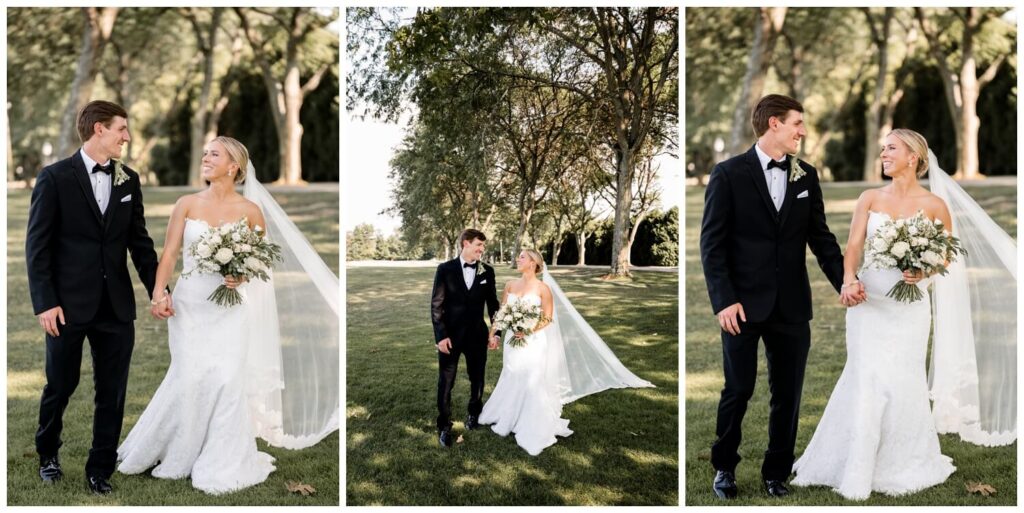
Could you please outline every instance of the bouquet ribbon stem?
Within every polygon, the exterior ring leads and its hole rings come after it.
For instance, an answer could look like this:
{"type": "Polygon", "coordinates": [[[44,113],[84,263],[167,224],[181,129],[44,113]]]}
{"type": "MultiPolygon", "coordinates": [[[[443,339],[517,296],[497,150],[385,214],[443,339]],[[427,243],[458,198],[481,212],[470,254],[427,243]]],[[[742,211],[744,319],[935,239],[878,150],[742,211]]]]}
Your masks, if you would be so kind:
{"type": "Polygon", "coordinates": [[[221,306],[228,307],[232,307],[243,303],[242,297],[237,290],[228,288],[222,284],[215,289],[207,299],[221,306]]]}

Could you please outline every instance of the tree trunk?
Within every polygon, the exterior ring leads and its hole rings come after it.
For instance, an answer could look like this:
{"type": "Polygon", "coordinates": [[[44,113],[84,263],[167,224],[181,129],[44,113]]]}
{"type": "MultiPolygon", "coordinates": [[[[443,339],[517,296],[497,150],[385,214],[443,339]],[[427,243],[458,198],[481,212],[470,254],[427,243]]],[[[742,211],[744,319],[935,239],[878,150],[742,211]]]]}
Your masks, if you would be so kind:
{"type": "Polygon", "coordinates": [[[300,112],[303,101],[303,93],[300,81],[300,72],[297,59],[289,63],[284,82],[284,93],[285,107],[284,118],[285,124],[283,134],[284,143],[281,158],[282,166],[280,183],[290,185],[303,184],[307,183],[302,179],[301,152],[301,142],[303,130],[300,120],[300,112]]]}
{"type": "Polygon", "coordinates": [[[786,11],[785,7],[759,8],[758,20],[755,26],[754,40],[748,61],[739,99],[733,114],[732,129],[730,138],[729,151],[733,156],[745,151],[749,139],[750,119],[751,113],[763,91],[765,79],[777,37],[783,26],[786,11]]]}
{"type": "Polygon", "coordinates": [[[576,236],[578,248],[578,266],[584,266],[585,264],[586,243],[588,236],[585,231],[581,230],[576,236]]]}
{"type": "Polygon", "coordinates": [[[16,168],[13,157],[13,148],[11,134],[9,116],[9,108],[4,105],[3,115],[4,119],[6,152],[7,158],[6,163],[8,171],[8,182],[13,182],[16,178],[16,168]]]}
{"type": "Polygon", "coordinates": [[[190,149],[189,172],[189,184],[195,187],[201,187],[203,183],[201,172],[201,161],[206,141],[214,74],[215,54],[217,46],[216,40],[223,8],[214,8],[211,17],[208,35],[204,35],[198,25],[197,21],[193,20],[197,44],[203,55],[203,79],[197,108],[192,117],[190,124],[190,149]]]}
{"type": "Polygon", "coordinates": [[[880,161],[876,156],[882,143],[880,132],[883,114],[883,100],[886,94],[886,84],[888,77],[889,54],[888,47],[893,9],[887,6],[882,21],[881,33],[876,30],[874,20],[870,13],[870,8],[863,8],[867,18],[879,56],[874,96],[866,113],[865,128],[865,155],[863,166],[862,179],[867,182],[881,182],[880,161]]]}
{"type": "Polygon", "coordinates": [[[76,72],[70,90],[69,98],[63,114],[58,140],[57,155],[62,158],[67,156],[83,142],[79,140],[77,129],[77,115],[91,99],[93,87],[105,46],[109,40],[118,11],[118,7],[106,7],[100,8],[88,7],[82,9],[85,22],[76,72]]]}
{"type": "Polygon", "coordinates": [[[632,192],[633,170],[633,153],[631,148],[619,149],[617,157],[616,191],[611,272],[612,277],[630,277],[629,266],[629,255],[630,251],[629,236],[630,229],[629,222],[633,196],[632,192]]]}

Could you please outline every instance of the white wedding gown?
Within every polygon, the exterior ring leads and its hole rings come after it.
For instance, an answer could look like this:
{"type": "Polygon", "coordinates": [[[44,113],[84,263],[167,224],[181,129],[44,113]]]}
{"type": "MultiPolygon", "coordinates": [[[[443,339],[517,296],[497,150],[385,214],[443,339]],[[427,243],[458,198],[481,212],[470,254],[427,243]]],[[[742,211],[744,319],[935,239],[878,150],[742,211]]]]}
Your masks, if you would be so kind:
{"type": "MultiPolygon", "coordinates": [[[[527,337],[525,346],[517,347],[508,344],[514,334],[507,333],[505,341],[502,368],[497,384],[483,407],[479,420],[480,424],[491,425],[494,432],[502,436],[514,433],[517,444],[534,457],[556,442],[556,436],[566,437],[574,433],[568,428],[569,420],[561,418],[562,405],[556,383],[552,383],[546,372],[549,354],[548,330],[556,328],[553,324],[545,328],[527,337]]],[[[522,299],[540,304],[541,300],[537,294],[525,294],[522,299]]],[[[509,298],[517,296],[510,293],[509,298]]]]}
{"type": "MultiPolygon", "coordinates": [[[[864,500],[874,491],[895,495],[909,494],[943,482],[956,470],[950,458],[942,454],[931,409],[926,371],[926,357],[931,326],[931,308],[925,279],[920,285],[926,296],[917,302],[905,303],[886,297],[886,293],[903,276],[899,271],[862,269],[859,276],[869,300],[847,310],[847,361],[809,444],[794,466],[795,476],[792,485],[827,485],[848,499],[864,500]]],[[[867,226],[868,238],[889,218],[884,214],[870,211],[867,226]]]]}
{"type": "MultiPolygon", "coordinates": [[[[257,451],[256,438],[248,408],[245,384],[247,325],[247,304],[223,308],[206,299],[222,281],[222,277],[214,274],[195,274],[179,278],[173,293],[174,316],[168,320],[169,344],[171,363],[166,375],[149,404],[118,450],[119,471],[126,474],[137,474],[152,468],[152,475],[159,478],[180,479],[191,476],[192,486],[207,493],[218,494],[237,490],[263,482],[275,468],[271,455],[257,451]]],[[[186,218],[182,248],[187,248],[210,227],[204,222],[186,218]]],[[[183,270],[195,268],[195,259],[183,250],[183,270]]],[[[245,297],[245,287],[237,289],[245,297]]]]}

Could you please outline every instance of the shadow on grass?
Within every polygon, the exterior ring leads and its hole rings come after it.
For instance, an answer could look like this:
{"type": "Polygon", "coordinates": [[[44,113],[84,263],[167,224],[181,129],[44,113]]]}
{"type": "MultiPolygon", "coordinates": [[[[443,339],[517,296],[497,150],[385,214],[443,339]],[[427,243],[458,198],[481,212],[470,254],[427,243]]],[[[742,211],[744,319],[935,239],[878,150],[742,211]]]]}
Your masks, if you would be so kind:
{"type": "MultiPolygon", "coordinates": [[[[553,273],[569,297],[627,367],[659,388],[612,390],[589,396],[567,405],[563,413],[574,433],[533,458],[517,446],[513,438],[496,436],[489,428],[467,432],[462,424],[468,393],[468,378],[462,368],[452,395],[455,430],[464,440],[447,451],[438,446],[435,433],[437,363],[429,317],[429,295],[434,269],[357,268],[348,270],[347,505],[524,505],[677,504],[678,472],[677,275],[657,273],[642,274],[628,286],[599,281],[600,270],[555,269],[553,273]]],[[[488,357],[486,399],[501,369],[501,352],[491,352],[488,357]]],[[[500,283],[516,276],[508,269],[498,269],[500,283]]]]}

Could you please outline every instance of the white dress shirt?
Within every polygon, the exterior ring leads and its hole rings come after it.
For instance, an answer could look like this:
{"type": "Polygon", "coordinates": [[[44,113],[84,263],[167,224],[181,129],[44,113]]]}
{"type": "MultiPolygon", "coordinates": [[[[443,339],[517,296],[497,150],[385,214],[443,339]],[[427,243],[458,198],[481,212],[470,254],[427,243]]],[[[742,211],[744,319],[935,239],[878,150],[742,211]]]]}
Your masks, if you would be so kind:
{"type": "MultiPolygon", "coordinates": [[[[777,211],[781,210],[782,203],[785,197],[787,185],[787,173],[785,170],[775,167],[769,170],[767,166],[773,159],[755,143],[755,149],[759,159],[767,184],[770,195],[777,211]]],[[[783,159],[788,157],[784,154],[783,159]]]]}
{"type": "MultiPolygon", "coordinates": [[[[471,267],[465,267],[465,263],[473,263],[471,262],[467,262],[460,254],[459,258],[462,269],[467,290],[471,288],[474,281],[478,270],[471,267]]],[[[477,260],[477,266],[481,265],[477,260]]]]}
{"type": "MultiPolygon", "coordinates": [[[[92,188],[98,206],[101,213],[104,213],[109,203],[112,186],[112,175],[100,172],[91,172],[97,163],[87,155],[83,147],[80,151],[92,188]]],[[[110,164],[109,160],[102,165],[110,164]]]]}

